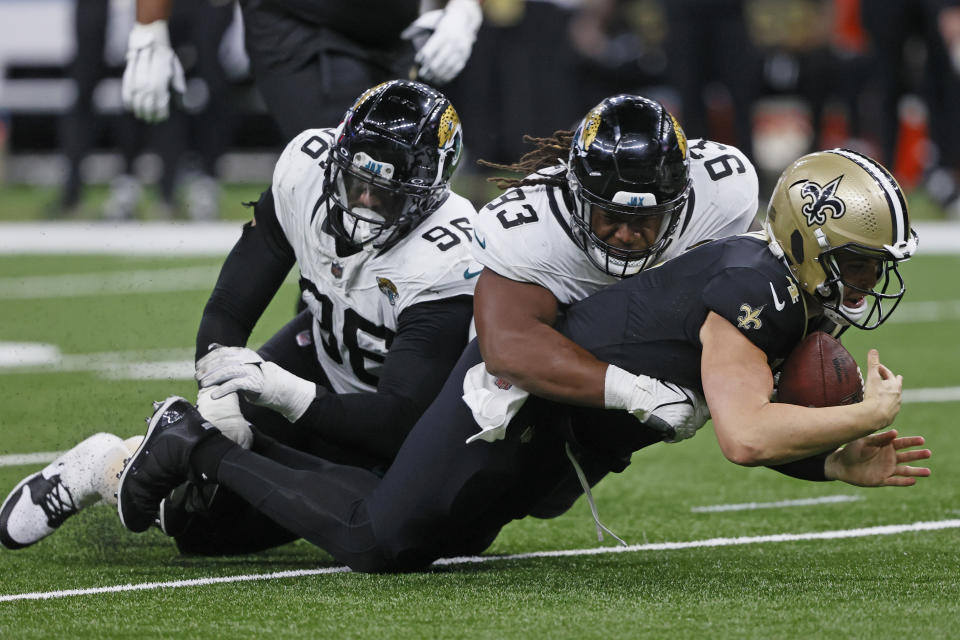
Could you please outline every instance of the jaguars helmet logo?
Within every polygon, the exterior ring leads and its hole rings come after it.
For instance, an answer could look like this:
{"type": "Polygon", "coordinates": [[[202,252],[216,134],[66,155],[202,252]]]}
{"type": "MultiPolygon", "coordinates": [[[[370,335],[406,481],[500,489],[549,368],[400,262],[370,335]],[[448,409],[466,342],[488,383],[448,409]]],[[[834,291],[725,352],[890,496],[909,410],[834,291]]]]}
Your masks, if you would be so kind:
{"type": "Polygon", "coordinates": [[[760,329],[762,326],[762,322],[759,318],[760,313],[764,310],[765,304],[754,310],[750,305],[745,303],[740,306],[741,313],[737,318],[739,328],[746,329],[760,329]]]}
{"type": "Polygon", "coordinates": [[[460,126],[460,121],[457,113],[452,104],[448,104],[440,120],[438,133],[439,143],[439,148],[444,149],[454,140],[456,131],[460,126]]]}
{"type": "Polygon", "coordinates": [[[388,299],[391,306],[395,306],[399,295],[397,287],[389,279],[378,276],[376,279],[380,290],[388,299]]]}
{"type": "Polygon", "coordinates": [[[601,120],[600,110],[599,106],[589,113],[585,119],[582,128],[580,140],[580,146],[583,152],[587,151],[596,137],[601,120]]]}
{"type": "Polygon", "coordinates": [[[842,174],[822,187],[813,181],[806,181],[800,189],[800,193],[805,202],[801,209],[806,219],[808,226],[823,225],[827,221],[826,213],[830,211],[830,217],[837,219],[843,217],[846,211],[845,204],[836,194],[843,176],[842,174]],[[806,202],[807,197],[810,201],[806,202]]]}
{"type": "Polygon", "coordinates": [[[687,156],[688,143],[684,132],[679,123],[673,115],[669,114],[679,146],[685,159],[687,156]]]}

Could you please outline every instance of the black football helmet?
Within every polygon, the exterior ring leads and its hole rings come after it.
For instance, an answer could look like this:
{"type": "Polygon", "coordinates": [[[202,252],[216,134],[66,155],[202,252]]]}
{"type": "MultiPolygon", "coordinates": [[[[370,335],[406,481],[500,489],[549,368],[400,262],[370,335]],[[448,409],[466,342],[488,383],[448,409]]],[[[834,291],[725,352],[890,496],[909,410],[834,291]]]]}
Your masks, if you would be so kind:
{"type": "Polygon", "coordinates": [[[574,135],[569,156],[567,178],[575,202],[574,215],[578,240],[592,262],[608,274],[620,277],[633,275],[655,261],[665,249],[677,227],[688,198],[690,184],[686,137],[676,120],[660,103],[639,96],[622,94],[604,100],[587,114],[574,135]],[[602,239],[593,231],[592,214],[595,207],[618,217],[659,216],[661,221],[655,242],[645,249],[634,250],[615,247],[602,239]]]}
{"type": "Polygon", "coordinates": [[[331,230],[355,247],[370,246],[381,250],[394,244],[441,205],[449,195],[449,181],[459,163],[462,146],[462,136],[459,117],[449,100],[439,92],[423,83],[394,79],[366,91],[346,113],[338,131],[337,141],[331,151],[324,186],[330,205],[329,225],[331,230]]]}

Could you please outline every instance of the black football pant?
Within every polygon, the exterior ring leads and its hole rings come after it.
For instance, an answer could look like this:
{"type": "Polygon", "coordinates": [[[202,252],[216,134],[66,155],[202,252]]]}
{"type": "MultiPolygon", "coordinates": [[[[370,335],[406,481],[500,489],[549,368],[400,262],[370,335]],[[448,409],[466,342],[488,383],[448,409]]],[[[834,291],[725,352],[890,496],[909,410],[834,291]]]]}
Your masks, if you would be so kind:
{"type": "MultiPolygon", "coordinates": [[[[256,451],[234,447],[222,458],[217,477],[220,484],[290,534],[274,534],[273,542],[302,537],[330,552],[339,561],[361,571],[400,571],[421,569],[437,558],[478,553],[488,547],[506,522],[522,517],[564,480],[570,465],[565,453],[566,416],[558,406],[532,397],[514,419],[504,441],[464,443],[477,429],[469,410],[461,400],[463,375],[481,359],[475,341],[465,351],[442,391],[411,432],[385,476],[360,467],[338,464],[297,451],[276,442],[267,442],[256,451]]],[[[245,535],[246,521],[262,537],[271,528],[258,519],[247,520],[232,527],[234,540],[245,535]]]]}

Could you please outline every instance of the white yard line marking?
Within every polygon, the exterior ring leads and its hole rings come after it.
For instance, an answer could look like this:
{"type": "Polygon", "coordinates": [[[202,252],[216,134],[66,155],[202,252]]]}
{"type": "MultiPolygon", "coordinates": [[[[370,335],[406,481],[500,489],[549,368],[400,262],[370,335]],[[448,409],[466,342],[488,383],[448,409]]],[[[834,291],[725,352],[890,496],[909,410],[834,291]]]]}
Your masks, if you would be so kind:
{"type": "Polygon", "coordinates": [[[125,271],[108,271],[91,273],[56,275],[11,277],[0,278],[0,300],[18,300],[111,295],[126,295],[140,293],[147,293],[212,290],[219,272],[220,265],[125,271]]]}
{"type": "Polygon", "coordinates": [[[956,300],[904,302],[888,320],[893,323],[905,323],[936,322],[960,319],[960,301],[956,300]]]}
{"type": "Polygon", "coordinates": [[[98,254],[121,255],[205,255],[226,256],[242,233],[242,221],[200,223],[126,222],[89,221],[81,222],[0,223],[0,255],[25,254],[98,254]]]}
{"type": "Polygon", "coordinates": [[[761,503],[756,502],[733,504],[727,504],[692,507],[690,512],[702,513],[736,511],[803,506],[808,506],[820,504],[842,503],[860,500],[860,496],[844,495],[836,495],[816,498],[785,500],[773,502],[761,503]]]}
{"type": "Polygon", "coordinates": [[[57,457],[63,453],[62,451],[55,451],[51,452],[40,452],[21,454],[0,455],[0,467],[29,465],[38,464],[45,464],[51,462],[57,457]]]}
{"type": "MultiPolygon", "coordinates": [[[[14,222],[0,223],[0,255],[25,254],[100,254],[123,255],[212,255],[225,256],[241,235],[242,221],[194,222],[150,222],[128,221],[121,222],[95,221],[69,222],[57,221],[53,222],[14,222]]],[[[915,221],[913,226],[919,234],[921,255],[960,253],[960,223],[946,221],[915,221]]]]}
{"type": "Polygon", "coordinates": [[[939,388],[904,389],[901,400],[905,403],[916,403],[949,402],[960,401],[960,387],[943,387],[939,388]]]}
{"type": "MultiPolygon", "coordinates": [[[[472,556],[441,559],[435,562],[434,566],[450,566],[525,559],[598,555],[602,554],[718,547],[769,543],[852,538],[960,528],[960,520],[955,519],[853,529],[800,533],[790,533],[730,538],[715,538],[691,541],[652,543],[622,547],[598,547],[594,548],[535,552],[507,555],[472,556]]],[[[328,567],[322,568],[242,575],[120,585],[101,587],[4,595],[0,596],[0,602],[24,600],[43,600],[67,597],[108,593],[189,587],[238,582],[280,579],[347,572],[348,567],[328,567]]]]}

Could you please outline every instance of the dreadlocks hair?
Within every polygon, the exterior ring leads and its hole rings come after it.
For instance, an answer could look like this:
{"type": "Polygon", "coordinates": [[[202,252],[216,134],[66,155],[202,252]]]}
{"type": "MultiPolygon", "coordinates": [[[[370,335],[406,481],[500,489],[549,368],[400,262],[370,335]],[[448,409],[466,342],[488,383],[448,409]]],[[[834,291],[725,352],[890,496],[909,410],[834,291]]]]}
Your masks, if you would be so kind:
{"type": "Polygon", "coordinates": [[[540,177],[513,178],[501,176],[490,177],[486,180],[493,183],[502,190],[523,186],[540,185],[559,185],[567,182],[564,172],[557,175],[545,175],[540,173],[541,169],[554,166],[559,162],[566,162],[574,136],[574,131],[564,130],[557,130],[549,137],[539,138],[528,135],[523,135],[523,141],[536,147],[522,156],[517,162],[510,164],[500,164],[478,159],[477,164],[486,167],[528,176],[533,173],[540,177]]]}

